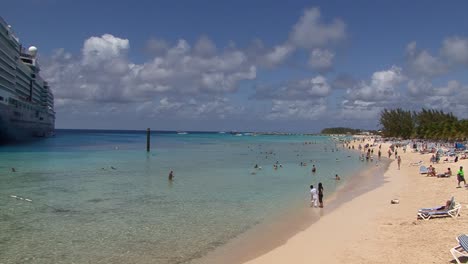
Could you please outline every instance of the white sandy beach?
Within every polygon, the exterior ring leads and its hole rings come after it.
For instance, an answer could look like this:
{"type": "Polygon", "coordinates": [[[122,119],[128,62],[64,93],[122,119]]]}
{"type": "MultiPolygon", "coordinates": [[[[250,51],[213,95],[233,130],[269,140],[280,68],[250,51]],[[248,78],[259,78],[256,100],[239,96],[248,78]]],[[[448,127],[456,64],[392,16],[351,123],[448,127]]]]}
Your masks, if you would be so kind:
{"type": "MultiPolygon", "coordinates": [[[[403,162],[399,171],[396,160],[392,162],[385,173],[385,184],[350,201],[320,218],[320,220],[303,231],[298,233],[289,239],[284,244],[265,254],[246,262],[246,264],[301,263],[450,263],[454,259],[448,250],[457,245],[455,238],[460,234],[468,232],[468,217],[464,216],[468,209],[468,188],[456,188],[457,184],[456,175],[449,178],[439,178],[420,175],[418,166],[410,166],[410,163],[422,160],[428,167],[431,154],[422,155],[418,153],[412,153],[409,149],[406,154],[399,150],[403,162]],[[462,206],[461,214],[457,219],[447,218],[431,219],[427,221],[416,219],[418,209],[442,205],[453,196],[462,206]],[[400,199],[400,204],[390,204],[391,199],[400,199]]],[[[450,166],[455,175],[459,167],[468,168],[468,160],[462,160],[457,163],[441,163],[434,165],[438,173],[443,172],[450,166]]],[[[386,156],[389,144],[382,144],[382,153],[386,156]]],[[[320,210],[315,207],[309,210],[320,210]]]]}

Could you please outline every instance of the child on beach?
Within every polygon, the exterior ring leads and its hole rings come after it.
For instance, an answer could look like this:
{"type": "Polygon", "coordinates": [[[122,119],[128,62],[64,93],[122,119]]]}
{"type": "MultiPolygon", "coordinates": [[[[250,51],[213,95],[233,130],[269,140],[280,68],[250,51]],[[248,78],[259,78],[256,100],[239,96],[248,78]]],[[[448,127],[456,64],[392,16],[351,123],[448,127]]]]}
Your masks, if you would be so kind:
{"type": "Polygon", "coordinates": [[[311,203],[311,205],[309,206],[317,207],[318,196],[317,195],[317,191],[312,184],[311,186],[310,184],[311,203]]]}

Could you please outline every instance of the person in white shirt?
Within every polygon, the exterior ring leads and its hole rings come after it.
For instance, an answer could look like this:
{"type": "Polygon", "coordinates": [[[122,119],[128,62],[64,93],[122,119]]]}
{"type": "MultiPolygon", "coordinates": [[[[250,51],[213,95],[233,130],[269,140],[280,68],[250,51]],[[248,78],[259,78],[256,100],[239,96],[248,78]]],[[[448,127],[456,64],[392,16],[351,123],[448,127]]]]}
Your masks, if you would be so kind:
{"type": "Polygon", "coordinates": [[[311,208],[312,206],[317,207],[318,205],[318,198],[317,189],[312,185],[310,185],[311,202],[311,208]]]}

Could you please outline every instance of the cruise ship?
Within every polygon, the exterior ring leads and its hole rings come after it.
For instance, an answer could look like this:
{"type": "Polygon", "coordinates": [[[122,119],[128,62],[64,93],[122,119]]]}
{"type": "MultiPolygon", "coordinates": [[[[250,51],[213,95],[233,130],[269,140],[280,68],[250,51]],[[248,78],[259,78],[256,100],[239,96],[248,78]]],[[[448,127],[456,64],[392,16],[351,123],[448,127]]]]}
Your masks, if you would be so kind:
{"type": "Polygon", "coordinates": [[[40,77],[40,69],[37,59],[37,48],[32,46],[27,49],[23,47],[14,33],[11,27],[0,16],[0,143],[28,140],[37,137],[44,137],[53,135],[55,124],[54,97],[47,82],[40,77]]]}

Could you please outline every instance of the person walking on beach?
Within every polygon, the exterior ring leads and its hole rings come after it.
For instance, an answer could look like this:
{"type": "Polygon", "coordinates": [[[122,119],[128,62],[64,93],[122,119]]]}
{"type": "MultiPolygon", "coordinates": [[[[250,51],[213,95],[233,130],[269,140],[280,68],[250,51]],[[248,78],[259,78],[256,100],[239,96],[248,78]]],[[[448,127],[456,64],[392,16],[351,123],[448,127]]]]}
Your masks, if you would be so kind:
{"type": "Polygon", "coordinates": [[[464,182],[465,187],[466,185],[466,181],[465,181],[463,168],[461,165],[460,168],[457,174],[458,186],[457,188],[461,188],[460,183],[463,182],[464,182]]]}
{"type": "Polygon", "coordinates": [[[317,207],[317,199],[318,201],[317,191],[312,184],[311,186],[310,184],[311,203],[311,207],[314,206],[312,207],[317,207]]]}
{"type": "Polygon", "coordinates": [[[397,161],[398,165],[398,169],[400,170],[401,160],[401,156],[398,156],[397,161]]]}
{"type": "Polygon", "coordinates": [[[322,208],[323,208],[323,186],[321,182],[320,182],[318,186],[318,195],[319,207],[322,208]]]}

